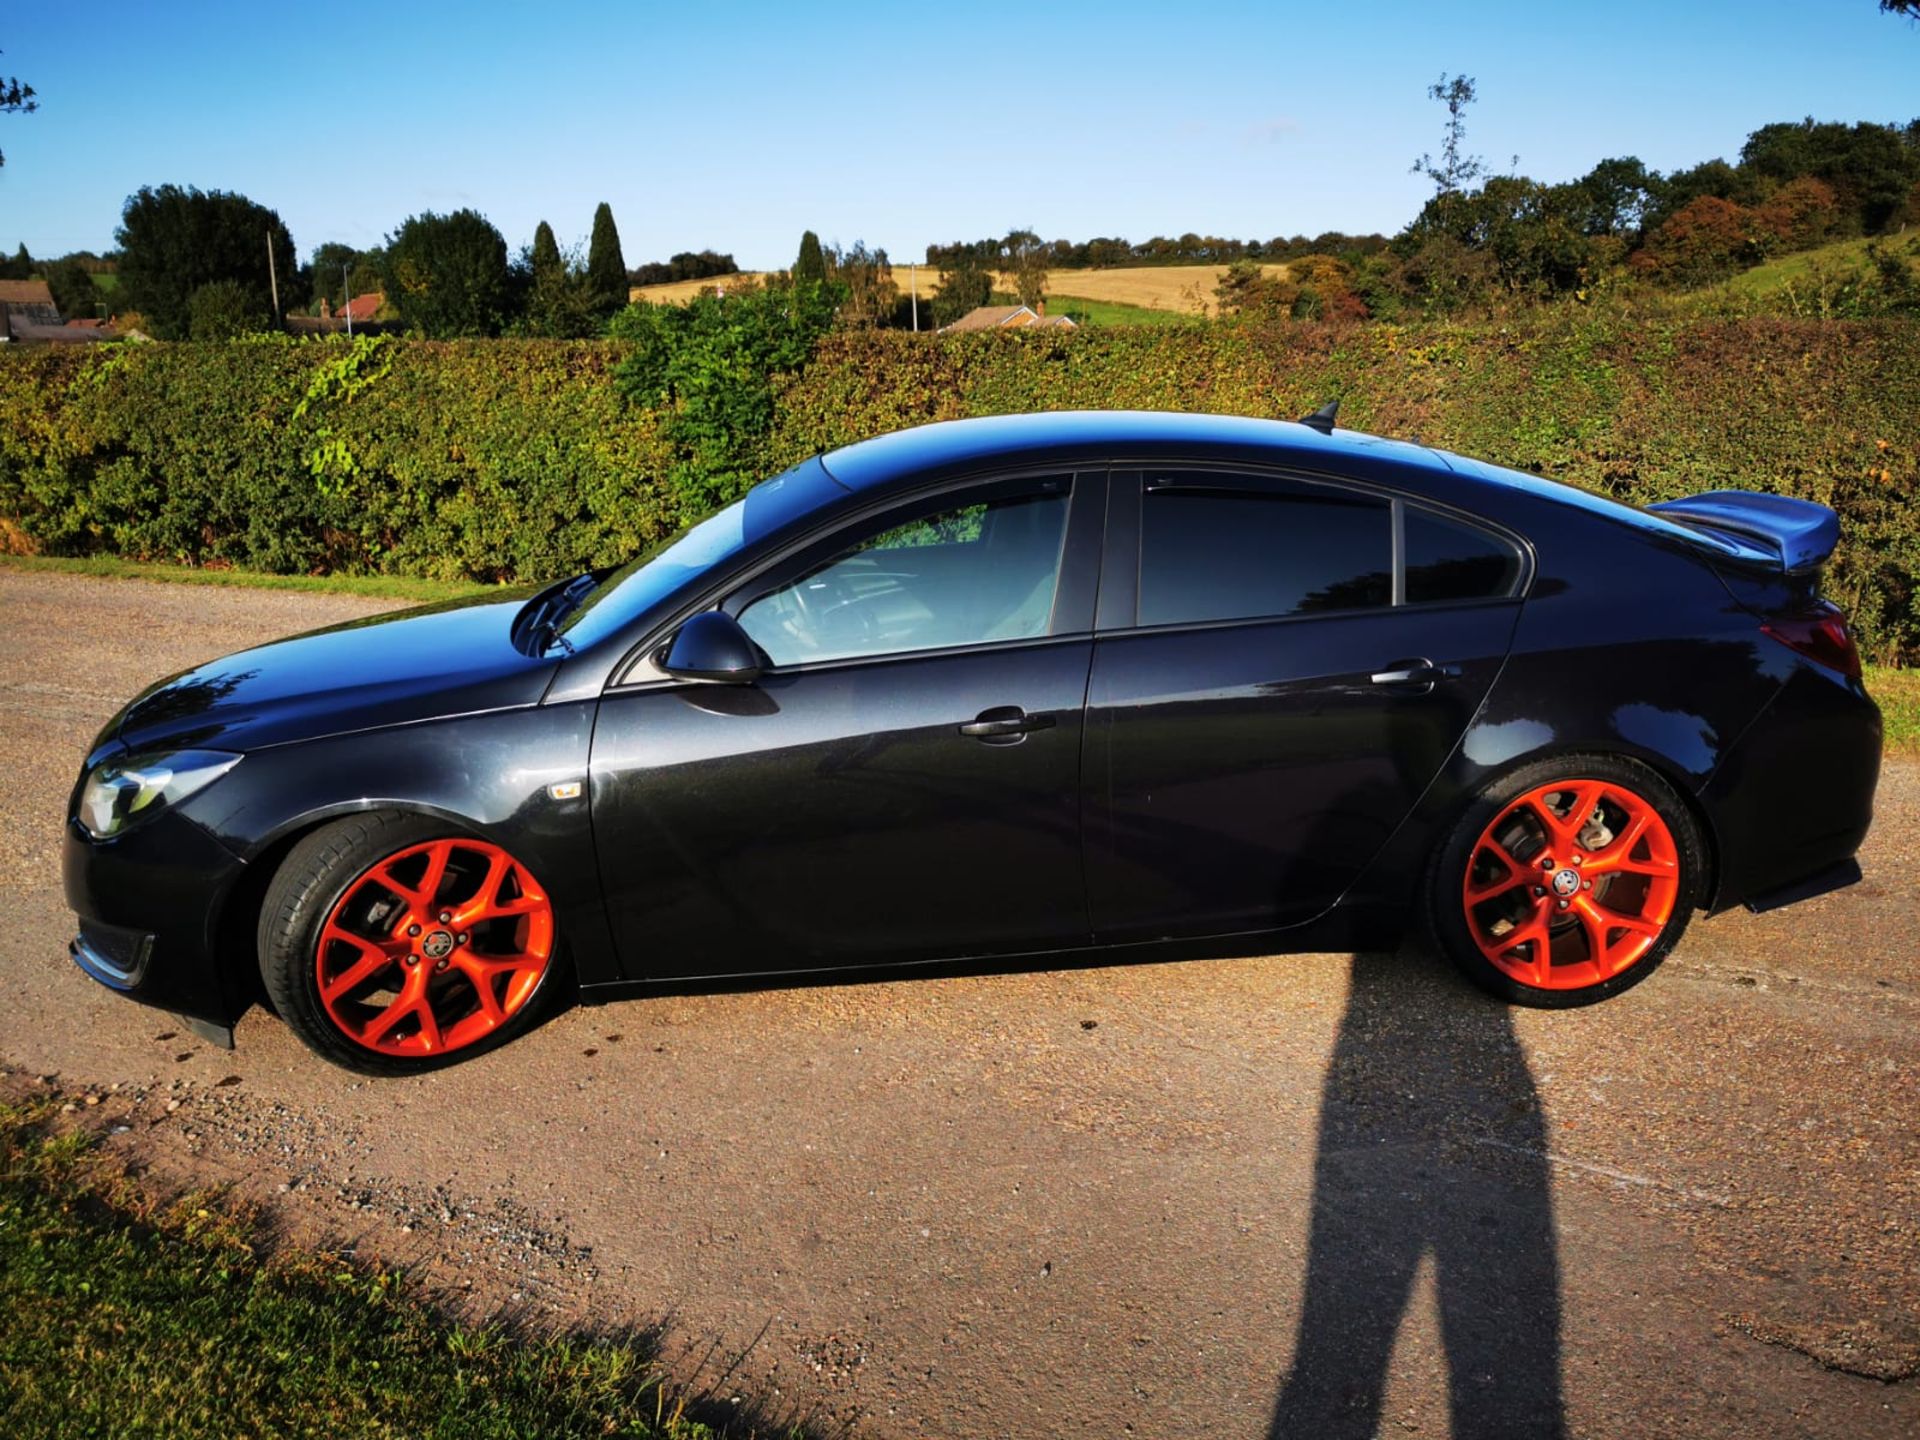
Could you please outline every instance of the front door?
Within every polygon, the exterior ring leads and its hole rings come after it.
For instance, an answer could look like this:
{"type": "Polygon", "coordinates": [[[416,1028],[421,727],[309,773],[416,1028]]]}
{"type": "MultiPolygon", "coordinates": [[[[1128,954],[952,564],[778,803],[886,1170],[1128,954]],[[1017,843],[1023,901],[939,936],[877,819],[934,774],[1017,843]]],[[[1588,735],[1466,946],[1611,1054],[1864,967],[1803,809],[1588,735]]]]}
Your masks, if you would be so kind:
{"type": "Polygon", "coordinates": [[[1103,595],[1089,697],[1087,787],[1089,894],[1095,931],[1103,942],[1258,931],[1308,920],[1336,901],[1411,809],[1469,723],[1511,644],[1523,556],[1518,547],[1463,520],[1350,487],[1255,475],[1149,470],[1124,489],[1116,476],[1114,533],[1106,573],[1137,594],[1103,595]]]}
{"type": "Polygon", "coordinates": [[[1085,944],[1088,932],[1081,852],[1079,773],[1103,477],[1077,487],[1068,475],[966,487],[854,522],[836,538],[767,571],[723,602],[766,654],[771,668],[751,687],[649,680],[603,697],[592,750],[593,819],[603,881],[625,968],[631,978],[696,977],[1085,944]]]}

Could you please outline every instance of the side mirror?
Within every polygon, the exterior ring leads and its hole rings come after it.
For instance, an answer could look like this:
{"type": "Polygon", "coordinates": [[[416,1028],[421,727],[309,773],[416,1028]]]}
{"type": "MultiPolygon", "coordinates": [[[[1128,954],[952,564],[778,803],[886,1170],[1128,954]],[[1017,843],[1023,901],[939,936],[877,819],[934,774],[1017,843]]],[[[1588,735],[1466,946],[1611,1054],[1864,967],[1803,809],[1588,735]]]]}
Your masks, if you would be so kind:
{"type": "Polygon", "coordinates": [[[661,668],[674,678],[747,684],[758,679],[763,669],[761,652],[735,618],[722,611],[706,611],[690,617],[679,629],[669,646],[661,668]]]}

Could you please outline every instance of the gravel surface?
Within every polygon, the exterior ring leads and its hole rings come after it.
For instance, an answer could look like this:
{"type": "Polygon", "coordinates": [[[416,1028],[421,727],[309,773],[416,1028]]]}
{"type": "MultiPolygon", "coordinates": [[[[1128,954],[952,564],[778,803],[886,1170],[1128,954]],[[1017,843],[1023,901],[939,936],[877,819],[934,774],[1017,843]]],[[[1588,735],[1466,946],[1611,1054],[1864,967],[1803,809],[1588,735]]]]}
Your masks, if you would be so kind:
{"type": "Polygon", "coordinates": [[[1920,923],[1920,765],[1889,763],[1862,886],[1778,913],[1701,921],[1658,977],[1607,1005],[1561,1014],[1504,1010],[1418,954],[1293,956],[665,996],[564,1014],[499,1054],[416,1081],[367,1081],[312,1059],[268,1013],[246,1016],[231,1054],[196,1043],[171,1017],[114,998],[71,967],[57,861],[62,809],[85,743],[126,697],[155,676],[268,637],[390,607],[343,598],[0,573],[0,964],[0,1057],[14,1085],[50,1083],[134,1161],[168,1183],[231,1183],[298,1234],[408,1262],[471,1304],[596,1323],[666,1320],[686,1373],[878,1436],[1497,1434],[1894,1436],[1920,1433],[1920,1000],[1913,960],[1920,923]]]}

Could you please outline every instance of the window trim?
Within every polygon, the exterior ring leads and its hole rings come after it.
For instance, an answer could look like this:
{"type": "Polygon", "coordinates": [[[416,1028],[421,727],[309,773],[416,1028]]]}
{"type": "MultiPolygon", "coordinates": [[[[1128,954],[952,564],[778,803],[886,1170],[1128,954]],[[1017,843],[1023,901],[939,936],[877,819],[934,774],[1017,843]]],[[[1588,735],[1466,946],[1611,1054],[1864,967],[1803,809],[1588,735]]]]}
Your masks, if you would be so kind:
{"type": "Polygon", "coordinates": [[[1108,543],[1095,632],[1126,631],[1152,633],[1349,618],[1405,609],[1428,610],[1513,604],[1525,600],[1537,572],[1531,542],[1502,524],[1429,497],[1412,495],[1391,487],[1291,468],[1264,468],[1241,463],[1171,460],[1113,470],[1108,543]],[[1388,605],[1141,625],[1139,607],[1144,555],[1146,496],[1156,491],[1270,491],[1289,485],[1348,492],[1389,505],[1391,575],[1388,605]],[[1409,602],[1406,597],[1405,515],[1409,507],[1476,533],[1510,550],[1518,561],[1514,581],[1504,594],[1461,599],[1409,602]],[[1201,483],[1149,484],[1150,473],[1158,468],[1209,479],[1201,483]],[[1105,577],[1123,577],[1111,586],[1105,577]]]}
{"type": "Polygon", "coordinates": [[[608,695],[684,686],[694,683],[662,673],[656,662],[662,647],[691,615],[718,608],[735,615],[748,603],[846,547],[845,536],[851,532],[871,533],[868,525],[895,515],[927,514],[926,505],[964,504],[1005,492],[1020,492],[1037,480],[1062,480],[1068,504],[1054,604],[1046,634],[866,656],[848,656],[770,667],[764,673],[770,677],[1044,645],[1091,634],[1101,561],[1100,544],[1110,489],[1106,466],[1056,463],[945,478],[880,497],[864,507],[842,513],[766,555],[754,557],[706,587],[629,650],[601,692],[608,695]]]}

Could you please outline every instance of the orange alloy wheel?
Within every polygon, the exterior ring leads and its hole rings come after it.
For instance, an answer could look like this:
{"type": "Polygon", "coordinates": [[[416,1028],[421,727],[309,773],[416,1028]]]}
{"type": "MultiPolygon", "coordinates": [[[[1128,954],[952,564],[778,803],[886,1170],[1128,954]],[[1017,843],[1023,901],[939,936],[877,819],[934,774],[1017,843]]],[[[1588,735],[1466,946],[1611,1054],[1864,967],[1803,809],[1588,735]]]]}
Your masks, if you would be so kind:
{"type": "Polygon", "coordinates": [[[382,1055],[415,1058],[444,1055],[486,1038],[529,1002],[546,972],[553,951],[554,923],[550,900],[533,876],[504,850],[484,841],[448,838],[409,846],[370,866],[349,884],[321,929],[315,956],[318,995],[329,1018],[343,1035],[382,1055]]]}
{"type": "Polygon", "coordinates": [[[1592,779],[1565,779],[1537,787],[1513,800],[1480,834],[1466,868],[1462,897],[1469,933],[1485,958],[1511,980],[1540,989],[1577,990],[1604,983],[1634,966],[1651,950],[1673,915],[1680,886],[1679,852],[1671,831],[1651,804],[1624,785],[1592,779]]]}

